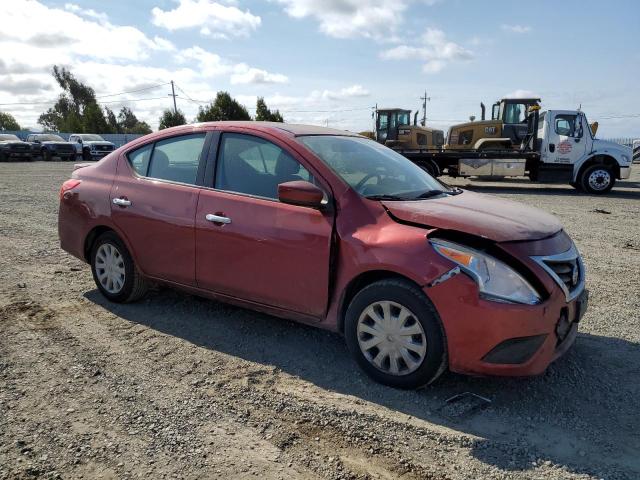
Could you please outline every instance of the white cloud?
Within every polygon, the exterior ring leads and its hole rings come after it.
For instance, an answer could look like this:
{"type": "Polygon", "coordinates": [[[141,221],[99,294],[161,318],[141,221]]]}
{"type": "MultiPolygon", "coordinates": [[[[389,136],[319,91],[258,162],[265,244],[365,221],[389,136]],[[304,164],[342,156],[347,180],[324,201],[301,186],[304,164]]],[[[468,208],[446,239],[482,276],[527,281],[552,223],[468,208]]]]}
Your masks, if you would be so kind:
{"type": "Polygon", "coordinates": [[[428,28],[421,38],[421,42],[416,46],[402,45],[383,51],[380,55],[381,58],[387,60],[420,60],[425,62],[423,65],[423,71],[428,74],[438,73],[450,63],[469,60],[473,58],[474,54],[469,50],[456,43],[447,40],[444,32],[438,29],[428,28]]]}
{"type": "Polygon", "coordinates": [[[395,40],[395,31],[402,22],[402,15],[407,7],[407,0],[398,0],[392,1],[380,0],[275,0],[283,5],[287,14],[292,17],[300,19],[310,17],[319,22],[320,31],[332,37],[339,38],[350,38],[359,37],[372,38],[378,40],[395,40]]]}
{"type": "Polygon", "coordinates": [[[518,89],[503,96],[502,98],[515,98],[513,99],[522,98],[542,98],[538,95],[532,91],[528,90],[520,89],[518,89]]]}
{"type": "Polygon", "coordinates": [[[349,98],[362,97],[366,97],[370,95],[370,92],[358,84],[337,90],[322,90],[324,91],[315,90],[311,93],[310,97],[314,99],[337,100],[341,100],[349,98]]]}
{"type": "Polygon", "coordinates": [[[72,11],[48,7],[37,1],[16,0],[11,2],[0,2],[0,18],[2,18],[3,48],[3,59],[9,63],[16,55],[16,51],[20,51],[19,58],[29,58],[29,63],[33,65],[59,63],[70,63],[72,56],[78,56],[101,58],[105,60],[140,60],[148,57],[150,51],[158,51],[167,50],[171,44],[168,40],[159,38],[151,39],[135,27],[114,25],[105,20],[99,22],[85,18],[72,11]],[[45,55],[40,49],[58,49],[45,55]]]}
{"type": "Polygon", "coordinates": [[[216,77],[230,74],[230,80],[231,84],[279,84],[288,82],[288,77],[282,74],[276,73],[271,73],[265,70],[253,67],[243,63],[233,63],[225,59],[198,46],[195,46],[181,51],[175,55],[176,61],[180,63],[186,63],[190,60],[196,62],[202,75],[206,77],[216,77]]]}
{"type": "Polygon", "coordinates": [[[240,64],[235,67],[236,73],[231,75],[231,84],[280,84],[288,82],[288,77],[282,74],[276,74],[270,73],[264,70],[249,67],[243,64],[240,64]]]}
{"type": "Polygon", "coordinates": [[[193,28],[199,28],[202,35],[218,38],[226,38],[242,36],[247,36],[258,28],[261,23],[261,17],[252,14],[249,10],[242,11],[234,5],[226,5],[210,0],[177,0],[178,4],[173,10],[163,10],[157,6],[152,9],[152,22],[156,25],[171,31],[193,28]]]}
{"type": "Polygon", "coordinates": [[[528,26],[525,26],[517,24],[512,25],[506,24],[502,24],[501,26],[502,30],[514,33],[521,34],[528,33],[532,31],[532,27],[528,26]]]}
{"type": "Polygon", "coordinates": [[[108,17],[105,13],[96,11],[92,9],[85,9],[76,4],[66,3],[64,6],[65,9],[76,14],[97,20],[101,23],[108,23],[108,17]]]}

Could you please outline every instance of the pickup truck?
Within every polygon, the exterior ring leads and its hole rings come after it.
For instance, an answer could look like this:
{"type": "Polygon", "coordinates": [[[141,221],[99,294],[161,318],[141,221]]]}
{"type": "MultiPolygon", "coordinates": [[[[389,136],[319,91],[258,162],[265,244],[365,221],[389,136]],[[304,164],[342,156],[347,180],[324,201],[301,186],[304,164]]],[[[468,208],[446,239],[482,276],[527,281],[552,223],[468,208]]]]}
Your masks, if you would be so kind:
{"type": "Polygon", "coordinates": [[[0,134],[0,161],[17,160],[31,160],[31,146],[27,143],[22,141],[15,134],[0,134]]]}
{"type": "Polygon", "coordinates": [[[63,137],[53,134],[31,134],[27,136],[26,141],[31,144],[31,153],[32,157],[41,157],[45,161],[51,161],[55,156],[63,160],[75,160],[76,154],[74,145],[72,143],[64,141],[63,137]]]}
{"type": "Polygon", "coordinates": [[[69,142],[74,143],[76,154],[81,155],[84,161],[89,161],[101,158],[112,152],[115,148],[114,144],[103,139],[100,135],[94,134],[72,134],[69,138],[69,142]]]}

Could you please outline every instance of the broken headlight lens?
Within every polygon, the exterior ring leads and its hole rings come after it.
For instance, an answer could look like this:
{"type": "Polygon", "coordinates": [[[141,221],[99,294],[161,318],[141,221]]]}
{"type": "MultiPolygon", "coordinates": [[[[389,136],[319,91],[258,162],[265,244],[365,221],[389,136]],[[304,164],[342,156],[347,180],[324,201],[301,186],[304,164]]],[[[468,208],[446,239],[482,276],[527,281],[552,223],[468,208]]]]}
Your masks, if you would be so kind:
{"type": "Polygon", "coordinates": [[[478,285],[481,296],[489,300],[513,303],[528,304],[532,305],[540,302],[541,298],[535,289],[517,272],[503,262],[485,253],[447,240],[431,239],[430,241],[433,247],[438,253],[459,265],[462,271],[475,280],[478,285]]]}

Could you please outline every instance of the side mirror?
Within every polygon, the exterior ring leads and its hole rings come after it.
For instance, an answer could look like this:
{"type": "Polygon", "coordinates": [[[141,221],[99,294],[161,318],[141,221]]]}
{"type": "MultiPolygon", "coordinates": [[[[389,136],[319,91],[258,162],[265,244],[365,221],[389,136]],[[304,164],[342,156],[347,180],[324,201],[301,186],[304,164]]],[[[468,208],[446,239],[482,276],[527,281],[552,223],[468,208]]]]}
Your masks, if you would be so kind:
{"type": "Polygon", "coordinates": [[[37,144],[40,144],[41,142],[40,140],[36,139],[34,139],[33,142],[37,144]]]}
{"type": "Polygon", "coordinates": [[[81,138],[78,138],[77,141],[77,143],[82,144],[83,143],[81,138]]]}
{"type": "Polygon", "coordinates": [[[288,204],[303,206],[319,209],[321,208],[324,195],[323,191],[312,183],[305,181],[290,181],[278,185],[278,198],[280,202],[288,204]]]}

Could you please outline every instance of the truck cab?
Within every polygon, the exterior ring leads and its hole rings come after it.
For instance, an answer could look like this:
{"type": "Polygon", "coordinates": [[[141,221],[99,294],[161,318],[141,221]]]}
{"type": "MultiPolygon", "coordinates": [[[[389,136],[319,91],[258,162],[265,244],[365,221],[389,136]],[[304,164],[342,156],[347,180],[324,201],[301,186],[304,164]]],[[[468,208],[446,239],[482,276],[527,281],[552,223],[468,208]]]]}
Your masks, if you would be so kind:
{"type": "Polygon", "coordinates": [[[538,125],[538,148],[540,155],[540,163],[532,168],[529,173],[532,180],[547,181],[550,174],[555,181],[564,178],[575,187],[590,193],[606,193],[612,188],[617,179],[627,179],[630,175],[632,159],[632,150],[628,147],[596,138],[585,114],[578,110],[548,110],[540,114],[538,125]]]}
{"type": "Polygon", "coordinates": [[[440,150],[444,142],[444,131],[424,126],[417,125],[417,113],[414,117],[413,125],[411,122],[411,111],[397,108],[381,109],[376,111],[376,126],[375,139],[380,143],[396,150],[440,150]]]}

